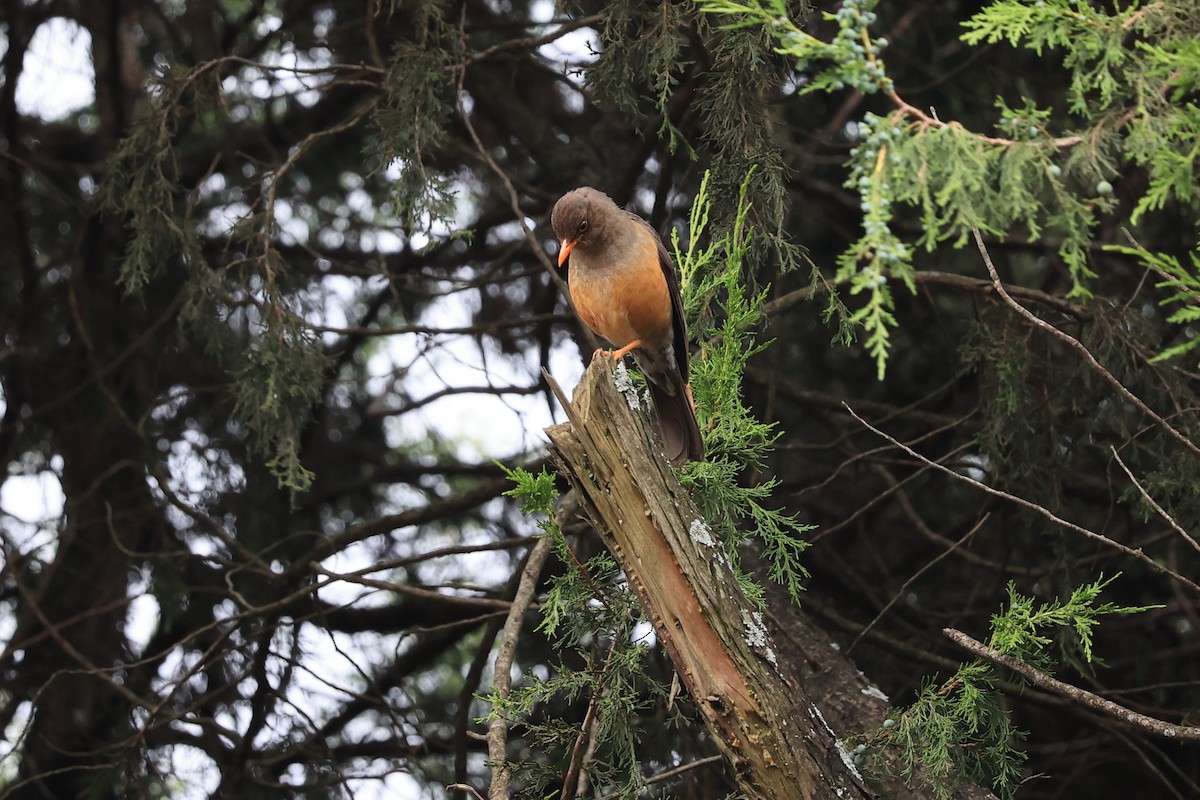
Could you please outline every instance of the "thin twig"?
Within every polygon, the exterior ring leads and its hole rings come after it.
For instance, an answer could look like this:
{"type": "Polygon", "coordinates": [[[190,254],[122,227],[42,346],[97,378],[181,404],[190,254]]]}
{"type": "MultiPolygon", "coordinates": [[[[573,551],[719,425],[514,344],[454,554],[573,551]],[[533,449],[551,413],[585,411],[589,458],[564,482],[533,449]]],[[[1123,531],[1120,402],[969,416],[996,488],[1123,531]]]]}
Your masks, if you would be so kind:
{"type": "Polygon", "coordinates": [[[944,628],[943,635],[974,655],[1005,667],[1019,674],[1035,686],[1054,693],[1092,710],[1154,735],[1173,740],[1200,741],[1200,727],[1178,725],[1141,714],[1095,694],[1055,679],[1019,659],[1000,652],[956,629],[944,628]]]}
{"type": "Polygon", "coordinates": [[[1136,478],[1120,457],[1115,447],[1109,446],[1114,457],[1125,473],[1144,499],[1169,525],[1175,531],[1196,550],[1200,552],[1200,543],[1180,526],[1176,520],[1172,517],[1154,500],[1136,478]]]}
{"type": "Polygon", "coordinates": [[[551,548],[550,536],[541,536],[534,546],[524,569],[501,635],[500,646],[495,659],[492,693],[497,702],[486,736],[489,760],[493,767],[492,781],[489,790],[489,800],[507,800],[511,772],[506,759],[506,749],[508,726],[508,711],[501,704],[508,698],[511,688],[511,669],[517,641],[522,627],[524,614],[531,604],[542,568],[551,548]]]}
{"type": "MultiPolygon", "coordinates": [[[[645,779],[645,784],[649,785],[671,779],[681,774],[710,764],[722,762],[725,758],[721,755],[714,755],[699,759],[659,773],[645,779]]],[[[612,800],[622,795],[619,791],[602,796],[601,800],[612,800]]]]}
{"type": "MultiPolygon", "coordinates": [[[[972,293],[992,292],[992,285],[989,280],[933,270],[919,270],[911,276],[914,282],[920,286],[942,287],[972,293]]],[[[1065,314],[1081,319],[1087,315],[1087,309],[1081,305],[1043,291],[1021,286],[1011,285],[1005,288],[1013,296],[1053,308],[1065,314]]],[[[833,281],[825,286],[811,285],[790,291],[764,304],[762,308],[764,314],[769,317],[775,317],[793,306],[824,293],[828,286],[844,286],[847,281],[833,281]]]]}
{"type": "MultiPolygon", "coordinates": [[[[573,748],[561,795],[564,800],[575,800],[584,789],[585,773],[584,765],[585,755],[585,750],[590,750],[590,743],[594,742],[591,732],[598,714],[599,698],[599,691],[591,698],[573,748]]],[[[615,651],[615,646],[610,654],[615,651]]]]}
{"type": "Polygon", "coordinates": [[[918,460],[961,481],[965,482],[987,493],[1004,499],[1036,512],[1054,523],[1114,549],[1145,564],[1150,569],[1179,581],[1200,594],[1200,586],[1188,578],[1160,564],[1138,549],[1134,549],[1088,529],[1059,517],[1045,507],[1023,498],[992,487],[968,476],[959,473],[922,455],[893,437],[872,425],[860,416],[847,404],[843,403],[848,413],[862,425],[918,460]]]}
{"type": "Polygon", "coordinates": [[[560,796],[565,800],[573,800],[581,794],[584,789],[585,771],[584,767],[586,753],[591,752],[595,740],[591,735],[598,713],[599,702],[603,692],[605,679],[617,650],[617,644],[615,640],[606,658],[605,663],[596,681],[597,687],[592,695],[572,751],[570,762],[560,796]]]}
{"type": "Polygon", "coordinates": [[[544,251],[527,221],[527,216],[521,208],[518,193],[508,173],[502,169],[482,142],[474,126],[470,115],[463,102],[466,95],[465,88],[466,63],[458,70],[457,89],[459,116],[474,145],[479,156],[502,183],[515,221],[519,224],[531,250],[563,294],[568,295],[565,283],[557,273],[549,257],[544,251]]]}
{"type": "MultiPolygon", "coordinates": [[[[555,284],[561,296],[574,308],[566,282],[558,272],[527,221],[527,216],[521,208],[518,192],[507,172],[502,169],[482,142],[465,107],[462,99],[466,97],[465,86],[465,77],[470,59],[458,69],[457,91],[459,116],[475,147],[478,154],[491,171],[495,173],[502,184],[515,220],[520,226],[531,251],[542,265],[551,282],[555,284]]],[[[585,326],[583,330],[594,350],[600,343],[585,326]]],[[[462,38],[465,44],[465,32],[462,38]]]]}
{"type": "Polygon", "coordinates": [[[1184,794],[1173,785],[1169,775],[1157,764],[1145,750],[1152,749],[1155,756],[1163,757],[1163,753],[1141,737],[1134,737],[1127,732],[1114,728],[1111,733],[1134,753],[1147,770],[1158,778],[1157,786],[1165,787],[1176,800],[1186,800],[1200,797],[1200,786],[1168,758],[1163,761],[1172,776],[1191,786],[1192,794],[1184,794]]]}
{"type": "Polygon", "coordinates": [[[593,26],[606,20],[606,14],[596,14],[565,22],[559,27],[541,36],[510,40],[505,41],[481,51],[469,55],[461,66],[464,68],[469,65],[488,58],[497,53],[510,50],[531,50],[554,41],[570,32],[584,27],[593,26]]]}
{"type": "Polygon", "coordinates": [[[926,572],[963,545],[972,535],[978,531],[991,515],[986,513],[980,520],[959,539],[906,580],[892,598],[876,615],[872,621],[861,630],[846,650],[847,657],[861,639],[882,619],[895,603],[907,592],[908,588],[926,572]]]}
{"type": "MultiPolygon", "coordinates": [[[[31,610],[37,621],[64,653],[80,666],[79,670],[67,669],[58,670],[43,684],[43,688],[50,685],[50,681],[59,674],[89,674],[101,680],[133,706],[140,708],[150,708],[150,702],[114,678],[116,667],[102,668],[98,666],[67,639],[63,632],[69,623],[50,621],[28,587],[21,581],[17,581],[16,585],[21,598],[31,610]]],[[[128,598],[122,597],[93,610],[96,614],[103,613],[128,602],[128,598]]]]}
{"type": "Polygon", "coordinates": [[[1200,456],[1200,447],[1172,426],[1126,387],[1100,363],[1082,343],[1070,335],[1036,316],[1021,305],[1007,292],[992,261],[978,228],[971,229],[978,248],[996,291],[1011,308],[1033,325],[1045,331],[1077,351],[1092,368],[1096,372],[1121,395],[1194,454],[1200,456]]]}

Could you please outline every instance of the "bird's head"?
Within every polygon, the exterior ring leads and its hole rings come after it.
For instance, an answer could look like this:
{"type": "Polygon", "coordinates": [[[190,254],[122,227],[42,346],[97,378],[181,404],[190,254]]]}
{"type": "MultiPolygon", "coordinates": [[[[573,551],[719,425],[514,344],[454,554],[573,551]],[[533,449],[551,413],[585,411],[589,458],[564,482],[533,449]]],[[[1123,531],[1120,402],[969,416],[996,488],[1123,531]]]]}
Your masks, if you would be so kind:
{"type": "Polygon", "coordinates": [[[572,251],[577,247],[587,248],[590,244],[603,238],[610,222],[620,210],[605,193],[590,187],[580,187],[566,194],[555,204],[550,221],[556,237],[561,242],[557,265],[562,266],[572,251]]]}

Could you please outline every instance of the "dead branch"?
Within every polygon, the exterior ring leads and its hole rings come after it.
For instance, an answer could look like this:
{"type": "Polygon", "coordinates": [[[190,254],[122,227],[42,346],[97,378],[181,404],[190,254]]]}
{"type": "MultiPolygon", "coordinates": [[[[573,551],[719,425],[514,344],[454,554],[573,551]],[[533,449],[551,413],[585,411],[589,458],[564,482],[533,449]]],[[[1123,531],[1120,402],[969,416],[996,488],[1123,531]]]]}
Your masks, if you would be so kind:
{"type": "MultiPolygon", "coordinates": [[[[531,605],[539,576],[551,548],[551,540],[543,535],[534,546],[522,573],[514,599],[504,626],[494,668],[493,691],[497,701],[504,701],[511,691],[511,667],[525,612],[531,605]]],[[[494,707],[494,716],[489,725],[486,737],[490,762],[494,765],[489,794],[490,800],[505,800],[509,795],[508,791],[510,772],[506,758],[506,748],[508,728],[508,711],[501,707],[494,707]]]]}
{"type": "Polygon", "coordinates": [[[1200,741],[1200,727],[1178,725],[1141,714],[1100,696],[1058,680],[1040,671],[1021,660],[998,651],[953,628],[945,628],[942,634],[974,655],[1005,667],[1020,675],[1034,685],[1063,697],[1077,704],[1138,729],[1163,738],[1185,741],[1200,741]]]}
{"type": "Polygon", "coordinates": [[[832,797],[863,798],[869,796],[822,716],[798,684],[781,674],[761,615],[742,593],[722,546],[680,484],[662,452],[657,431],[631,388],[624,394],[617,387],[619,367],[606,358],[594,358],[571,404],[551,378],[550,382],[567,411],[570,422],[549,428],[555,462],[577,491],[583,507],[626,574],[718,746],[747,797],[763,799],[832,797]]]}

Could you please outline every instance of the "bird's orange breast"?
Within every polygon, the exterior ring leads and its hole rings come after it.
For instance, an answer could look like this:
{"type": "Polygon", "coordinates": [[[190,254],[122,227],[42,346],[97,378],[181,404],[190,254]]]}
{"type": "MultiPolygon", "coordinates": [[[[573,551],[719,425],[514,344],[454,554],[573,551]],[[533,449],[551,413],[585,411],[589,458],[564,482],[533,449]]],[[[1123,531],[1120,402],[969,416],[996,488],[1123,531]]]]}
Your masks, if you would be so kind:
{"type": "Polygon", "coordinates": [[[636,339],[649,343],[658,343],[671,335],[672,304],[667,284],[655,245],[648,234],[643,241],[639,241],[618,263],[604,266],[585,263],[573,264],[570,288],[572,298],[580,317],[587,326],[618,349],[636,339]]]}

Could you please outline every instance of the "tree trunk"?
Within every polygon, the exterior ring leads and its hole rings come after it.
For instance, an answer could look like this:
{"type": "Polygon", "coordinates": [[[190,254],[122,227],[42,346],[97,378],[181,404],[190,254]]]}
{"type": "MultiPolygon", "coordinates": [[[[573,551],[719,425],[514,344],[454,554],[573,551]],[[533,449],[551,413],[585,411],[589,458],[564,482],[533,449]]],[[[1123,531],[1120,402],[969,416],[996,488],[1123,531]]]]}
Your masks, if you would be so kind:
{"type": "Polygon", "coordinates": [[[614,385],[614,366],[609,358],[595,358],[567,411],[571,422],[548,429],[558,465],[579,494],[584,508],[627,575],[715,740],[748,797],[769,800],[836,797],[868,798],[847,754],[803,689],[782,672],[763,618],[741,591],[722,547],[675,476],[646,417],[634,410],[643,405],[632,391],[623,395],[614,385]]]}
{"type": "MultiPolygon", "coordinates": [[[[594,358],[570,403],[551,378],[551,382],[571,421],[547,429],[556,465],[576,490],[584,510],[628,577],[681,679],[701,711],[710,732],[747,797],[768,800],[886,797],[901,800],[936,797],[930,785],[906,785],[895,768],[894,754],[884,754],[893,766],[868,791],[832,725],[847,737],[877,729],[885,716],[888,701],[822,631],[794,606],[759,613],[742,592],[721,545],[667,463],[653,421],[640,410],[647,406],[628,385],[622,367],[605,358],[594,358]]],[[[964,800],[995,800],[989,791],[971,785],[953,795],[964,800]]]]}

